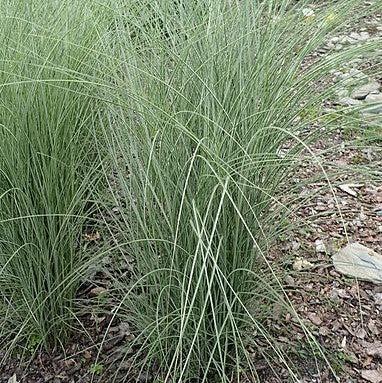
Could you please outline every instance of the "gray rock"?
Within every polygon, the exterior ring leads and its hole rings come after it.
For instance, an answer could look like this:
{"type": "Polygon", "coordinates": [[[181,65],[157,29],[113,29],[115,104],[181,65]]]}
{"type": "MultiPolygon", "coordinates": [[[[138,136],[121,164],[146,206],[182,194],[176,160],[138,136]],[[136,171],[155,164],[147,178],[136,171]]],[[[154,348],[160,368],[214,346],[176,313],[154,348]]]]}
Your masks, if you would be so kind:
{"type": "Polygon", "coordinates": [[[351,34],[350,32],[350,38],[355,39],[359,39],[360,35],[356,32],[352,32],[351,34]]]}
{"type": "Polygon", "coordinates": [[[382,95],[381,93],[373,94],[374,93],[370,94],[365,98],[365,102],[368,104],[375,104],[365,109],[366,114],[367,113],[374,114],[382,114],[382,95]]]}
{"type": "Polygon", "coordinates": [[[348,90],[342,87],[335,89],[335,93],[337,97],[342,99],[344,98],[348,98],[349,94],[348,90]]]}
{"type": "Polygon", "coordinates": [[[369,39],[370,38],[370,34],[366,31],[362,31],[361,33],[360,31],[360,39],[361,41],[365,41],[369,39]]]}
{"type": "Polygon", "coordinates": [[[351,94],[351,97],[354,99],[362,100],[364,99],[371,93],[379,91],[380,87],[379,83],[375,81],[372,81],[368,83],[355,88],[351,94]]]}
{"type": "Polygon", "coordinates": [[[361,79],[369,79],[367,75],[362,71],[356,68],[353,68],[348,72],[350,76],[361,79]]]}
{"type": "Polygon", "coordinates": [[[336,270],[341,273],[350,276],[360,279],[370,281],[376,283],[382,283],[382,255],[379,254],[357,242],[356,243],[350,244],[343,248],[333,256],[333,263],[336,270]]]}
{"type": "Polygon", "coordinates": [[[354,99],[350,97],[342,97],[342,98],[338,100],[338,102],[340,105],[347,106],[359,106],[363,104],[362,101],[355,99],[354,99]]]}
{"type": "Polygon", "coordinates": [[[352,39],[360,41],[365,41],[369,39],[370,37],[369,33],[367,32],[362,32],[358,33],[356,32],[352,32],[349,37],[352,39]]]}
{"type": "Polygon", "coordinates": [[[326,247],[323,241],[318,239],[315,242],[316,253],[326,253],[326,247]]]}

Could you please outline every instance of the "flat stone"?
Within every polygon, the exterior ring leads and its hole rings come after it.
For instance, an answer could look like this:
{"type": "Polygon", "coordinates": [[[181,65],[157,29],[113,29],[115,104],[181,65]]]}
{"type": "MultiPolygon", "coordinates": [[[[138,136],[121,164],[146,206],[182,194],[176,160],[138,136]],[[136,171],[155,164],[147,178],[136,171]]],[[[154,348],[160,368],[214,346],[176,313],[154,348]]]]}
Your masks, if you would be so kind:
{"type": "Polygon", "coordinates": [[[351,34],[350,32],[350,37],[353,39],[359,39],[360,35],[356,32],[352,32],[351,34]]]}
{"type": "Polygon", "coordinates": [[[371,93],[379,91],[380,87],[379,83],[375,81],[372,81],[368,83],[355,88],[351,94],[351,97],[354,99],[362,100],[364,99],[371,93]]]}
{"type": "Polygon", "coordinates": [[[348,72],[350,76],[355,78],[364,79],[368,80],[369,79],[367,75],[362,71],[356,68],[353,68],[348,72]]]}
{"type": "Polygon", "coordinates": [[[352,39],[360,41],[364,41],[370,38],[370,36],[368,32],[362,32],[358,33],[356,32],[352,32],[349,37],[352,39]]]}
{"type": "Polygon", "coordinates": [[[360,39],[361,41],[365,41],[369,39],[370,38],[370,34],[366,31],[362,31],[361,33],[360,31],[360,39]]]}
{"type": "Polygon", "coordinates": [[[374,383],[378,383],[382,382],[382,371],[380,370],[361,370],[361,375],[363,379],[369,382],[374,383]]]}
{"type": "Polygon", "coordinates": [[[382,95],[381,93],[373,94],[374,93],[370,94],[365,98],[365,102],[368,104],[376,104],[365,109],[365,112],[373,114],[381,114],[382,112],[382,95]]]}
{"type": "Polygon", "coordinates": [[[343,88],[337,88],[335,91],[336,96],[339,98],[347,98],[349,93],[347,89],[343,88]]]}
{"type": "Polygon", "coordinates": [[[349,106],[359,106],[363,104],[361,100],[354,99],[350,97],[342,97],[342,98],[338,100],[338,102],[340,105],[349,106]]]}
{"type": "Polygon", "coordinates": [[[338,252],[332,258],[335,269],[340,273],[360,279],[370,281],[376,283],[382,283],[382,255],[381,255],[357,242],[347,245],[338,252]]]}

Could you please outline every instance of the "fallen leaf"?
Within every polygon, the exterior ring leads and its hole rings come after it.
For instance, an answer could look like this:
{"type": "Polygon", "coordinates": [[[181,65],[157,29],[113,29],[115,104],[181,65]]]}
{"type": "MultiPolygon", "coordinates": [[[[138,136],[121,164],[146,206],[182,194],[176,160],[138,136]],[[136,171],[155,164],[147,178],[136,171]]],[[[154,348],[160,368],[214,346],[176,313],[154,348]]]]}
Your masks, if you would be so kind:
{"type": "Polygon", "coordinates": [[[339,297],[346,299],[352,298],[351,297],[347,292],[345,289],[336,289],[337,292],[339,297]]]}
{"type": "Polygon", "coordinates": [[[343,185],[338,185],[338,188],[342,191],[354,197],[357,197],[358,195],[358,193],[352,189],[351,190],[352,186],[354,188],[362,187],[364,185],[362,184],[341,184],[343,185]]]}
{"type": "Polygon", "coordinates": [[[300,242],[296,241],[292,241],[292,245],[291,243],[292,250],[294,250],[295,251],[299,249],[301,245],[300,246],[300,242]]]}
{"type": "Polygon", "coordinates": [[[322,320],[316,313],[308,313],[307,316],[311,322],[317,326],[321,325],[323,321],[322,320]]]}
{"type": "Polygon", "coordinates": [[[13,376],[8,379],[8,383],[18,383],[18,382],[16,374],[13,375],[13,376]]]}
{"type": "Polygon", "coordinates": [[[362,358],[361,365],[363,368],[368,367],[370,366],[373,361],[373,357],[369,356],[367,356],[362,358]]]}
{"type": "Polygon", "coordinates": [[[347,340],[346,336],[344,336],[341,342],[340,347],[341,349],[345,349],[346,347],[347,340]]]}
{"type": "Polygon", "coordinates": [[[93,242],[98,241],[101,237],[99,232],[97,230],[96,232],[88,233],[84,234],[85,241],[86,240],[90,242],[93,242]]]}
{"type": "Polygon", "coordinates": [[[355,331],[354,335],[358,338],[363,339],[366,337],[367,333],[364,328],[360,327],[362,328],[359,328],[359,329],[355,331]]]}
{"type": "Polygon", "coordinates": [[[382,382],[382,372],[378,370],[362,370],[361,373],[362,378],[372,383],[378,383],[382,382]]]}
{"type": "Polygon", "coordinates": [[[105,287],[98,286],[100,287],[96,287],[90,290],[90,294],[93,296],[97,296],[103,294],[107,292],[107,289],[103,288],[105,287]]]}
{"type": "Polygon", "coordinates": [[[288,286],[295,286],[295,282],[294,278],[288,275],[288,276],[285,277],[285,281],[288,286]]]}
{"type": "Polygon", "coordinates": [[[330,331],[328,327],[324,326],[322,326],[321,328],[320,326],[319,333],[320,335],[325,336],[329,335],[330,333],[330,331]]]}
{"type": "Polygon", "coordinates": [[[378,335],[380,334],[380,332],[377,326],[375,321],[372,319],[370,319],[368,323],[368,327],[369,329],[373,334],[378,335]]]}
{"type": "Polygon", "coordinates": [[[130,335],[131,332],[129,324],[126,322],[121,322],[118,327],[121,335],[126,336],[130,335]]]}
{"type": "Polygon", "coordinates": [[[381,358],[382,358],[382,342],[378,341],[376,341],[373,343],[368,344],[367,348],[366,349],[366,353],[371,356],[375,356],[381,358]]]}
{"type": "Polygon", "coordinates": [[[76,365],[76,361],[75,360],[71,358],[72,359],[67,359],[63,361],[63,362],[65,366],[65,368],[69,368],[67,369],[71,368],[76,365]]]}
{"type": "Polygon", "coordinates": [[[306,270],[310,269],[314,267],[314,265],[308,261],[302,258],[299,257],[298,256],[293,264],[293,270],[298,271],[306,270]]]}

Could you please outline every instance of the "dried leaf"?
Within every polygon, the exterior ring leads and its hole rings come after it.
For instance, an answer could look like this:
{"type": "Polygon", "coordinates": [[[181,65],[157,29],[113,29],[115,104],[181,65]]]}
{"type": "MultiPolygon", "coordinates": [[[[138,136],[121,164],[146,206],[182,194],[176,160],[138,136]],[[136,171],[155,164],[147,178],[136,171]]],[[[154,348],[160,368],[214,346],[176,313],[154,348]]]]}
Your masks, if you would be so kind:
{"type": "Polygon", "coordinates": [[[285,283],[289,286],[295,286],[295,282],[294,278],[288,275],[285,278],[285,283]]]}
{"type": "Polygon", "coordinates": [[[367,334],[364,328],[360,328],[356,331],[355,331],[354,335],[358,338],[363,339],[365,338],[367,334]]]}
{"type": "Polygon", "coordinates": [[[377,326],[375,321],[372,319],[370,319],[368,323],[368,327],[372,334],[373,333],[375,335],[379,335],[380,333],[380,332],[377,326]]]}
{"type": "Polygon", "coordinates": [[[118,327],[121,335],[126,336],[130,335],[131,331],[130,328],[129,323],[125,322],[121,322],[118,327]]]}
{"type": "Polygon", "coordinates": [[[86,240],[90,242],[95,242],[99,240],[100,240],[101,236],[99,232],[97,230],[96,232],[88,233],[84,234],[85,241],[86,240]]]}
{"type": "Polygon", "coordinates": [[[315,313],[308,313],[307,316],[311,322],[317,326],[320,326],[322,323],[323,322],[319,315],[318,315],[315,313]]]}
{"type": "Polygon", "coordinates": [[[382,382],[382,372],[378,370],[362,370],[361,373],[362,378],[372,383],[378,383],[382,382]]]}
{"type": "Polygon", "coordinates": [[[377,357],[382,358],[382,342],[378,341],[373,342],[375,343],[369,343],[366,349],[366,352],[368,355],[377,357]]]}
{"type": "Polygon", "coordinates": [[[17,379],[17,377],[15,373],[13,376],[8,379],[8,383],[19,383],[17,379]]]}
{"type": "Polygon", "coordinates": [[[325,336],[329,335],[330,333],[330,331],[328,327],[324,326],[322,326],[321,328],[320,326],[319,333],[320,335],[325,336]]]}
{"type": "Polygon", "coordinates": [[[99,286],[100,287],[96,287],[90,290],[90,294],[93,296],[97,296],[103,294],[105,294],[107,291],[107,289],[103,287],[99,286]]]}
{"type": "Polygon", "coordinates": [[[314,267],[314,265],[308,261],[302,258],[299,257],[298,256],[293,264],[293,270],[298,271],[306,270],[310,269],[314,267]]]}
{"type": "Polygon", "coordinates": [[[76,361],[75,360],[71,358],[72,359],[67,359],[63,361],[65,368],[69,368],[67,369],[71,368],[76,365],[76,361]]]}
{"type": "Polygon", "coordinates": [[[352,189],[350,188],[352,187],[356,188],[357,187],[361,187],[364,185],[360,184],[341,184],[343,185],[338,185],[338,188],[342,191],[354,197],[357,197],[358,193],[352,189]]]}

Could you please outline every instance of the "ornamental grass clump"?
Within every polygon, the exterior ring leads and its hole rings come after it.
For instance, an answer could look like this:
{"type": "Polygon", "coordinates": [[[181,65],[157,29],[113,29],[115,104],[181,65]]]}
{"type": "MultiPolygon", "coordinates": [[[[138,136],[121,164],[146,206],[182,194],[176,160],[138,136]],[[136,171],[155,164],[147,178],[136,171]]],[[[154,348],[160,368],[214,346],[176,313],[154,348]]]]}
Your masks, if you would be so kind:
{"type": "Polygon", "coordinates": [[[97,179],[96,148],[94,144],[98,123],[98,91],[94,86],[100,65],[97,42],[104,24],[97,7],[88,1],[2,1],[0,7],[0,151],[0,332],[1,350],[7,354],[19,344],[24,351],[33,351],[39,345],[50,347],[62,343],[74,325],[73,301],[86,258],[80,247],[82,225],[91,208],[90,196],[97,179]]]}
{"type": "MultiPolygon", "coordinates": [[[[131,368],[155,375],[158,381],[173,382],[238,382],[246,376],[258,380],[257,362],[264,359],[271,367],[282,366],[293,382],[298,380],[298,368],[278,345],[272,325],[274,307],[280,307],[296,315],[288,300],[276,271],[269,263],[268,253],[277,236],[284,230],[290,212],[288,202],[299,194],[299,184],[292,187],[293,175],[304,159],[312,157],[307,148],[322,132],[312,131],[308,120],[299,118],[307,110],[318,107],[330,91],[317,89],[316,84],[334,68],[356,55],[359,50],[336,52],[325,58],[307,58],[322,44],[329,33],[341,28],[359,2],[351,1],[337,2],[307,15],[301,11],[302,1],[297,5],[289,1],[214,1],[200,0],[181,2],[167,0],[159,2],[134,2],[116,7],[115,39],[110,56],[125,58],[113,75],[116,103],[104,130],[113,159],[112,204],[117,207],[118,216],[111,231],[119,244],[120,253],[132,266],[133,279],[118,278],[115,283],[123,299],[114,314],[131,323],[137,334],[136,343],[139,348],[131,368]]],[[[325,361],[325,356],[307,329],[300,323],[313,357],[325,361]]]]}

